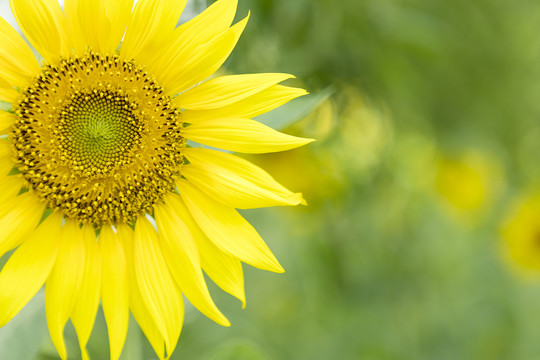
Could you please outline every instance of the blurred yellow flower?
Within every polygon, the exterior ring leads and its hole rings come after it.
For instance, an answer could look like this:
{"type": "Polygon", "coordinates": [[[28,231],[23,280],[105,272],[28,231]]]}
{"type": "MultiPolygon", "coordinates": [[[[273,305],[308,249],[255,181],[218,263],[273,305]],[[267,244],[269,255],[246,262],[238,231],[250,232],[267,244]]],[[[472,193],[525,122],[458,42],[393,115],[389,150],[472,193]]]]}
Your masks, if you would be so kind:
{"type": "Polygon", "coordinates": [[[502,234],[504,241],[504,252],[506,259],[510,261],[511,266],[522,274],[532,277],[540,277],[540,194],[535,194],[518,200],[509,213],[503,225],[502,234]]]}
{"type": "Polygon", "coordinates": [[[438,159],[436,164],[435,189],[446,205],[455,213],[467,216],[480,213],[489,205],[500,188],[503,180],[502,172],[497,162],[487,155],[474,150],[468,150],[456,157],[451,158],[442,156],[438,159]]]}

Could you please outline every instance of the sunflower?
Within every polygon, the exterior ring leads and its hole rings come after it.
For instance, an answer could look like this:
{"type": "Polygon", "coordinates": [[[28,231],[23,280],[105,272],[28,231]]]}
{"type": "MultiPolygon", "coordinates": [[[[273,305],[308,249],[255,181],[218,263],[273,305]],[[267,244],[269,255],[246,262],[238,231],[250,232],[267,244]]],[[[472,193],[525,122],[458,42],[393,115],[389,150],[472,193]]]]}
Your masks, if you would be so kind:
{"type": "Polygon", "coordinates": [[[0,98],[5,106],[0,114],[0,179],[3,190],[0,194],[0,256],[14,250],[0,274],[0,327],[9,322],[45,283],[46,316],[51,338],[62,360],[67,358],[62,329],[70,318],[76,330],[83,358],[89,358],[85,349],[101,302],[108,328],[111,359],[119,359],[125,341],[130,310],[160,359],[169,358],[176,346],[183,323],[183,295],[206,316],[225,327],[230,323],[212,301],[202,271],[224,290],[245,303],[242,262],[268,271],[283,272],[282,268],[253,227],[235,210],[304,203],[301,194],[288,191],[260,168],[228,152],[263,153],[289,150],[313,141],[278,132],[251,119],[307,92],[278,84],[293,76],[285,74],[258,74],[211,77],[229,56],[245,27],[249,16],[231,26],[237,8],[237,0],[219,0],[189,22],[176,26],[187,0],[140,0],[134,7],[133,0],[65,0],[63,9],[56,0],[10,0],[12,11],[25,37],[40,56],[38,60],[23,38],[0,18],[0,98]],[[205,148],[197,143],[229,152],[205,148]]]}

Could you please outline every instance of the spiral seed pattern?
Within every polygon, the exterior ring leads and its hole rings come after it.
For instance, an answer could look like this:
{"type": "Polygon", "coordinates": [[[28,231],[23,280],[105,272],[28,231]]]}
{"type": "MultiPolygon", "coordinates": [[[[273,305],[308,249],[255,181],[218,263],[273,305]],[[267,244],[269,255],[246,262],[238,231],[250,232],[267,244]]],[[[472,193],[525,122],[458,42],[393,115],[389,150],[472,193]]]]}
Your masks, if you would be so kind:
{"type": "Polygon", "coordinates": [[[117,55],[106,55],[89,52],[86,56],[63,59],[59,64],[43,67],[43,71],[23,93],[14,110],[18,117],[11,137],[17,169],[22,172],[28,187],[36,191],[51,209],[60,209],[66,217],[95,225],[126,223],[147,212],[168,192],[174,190],[173,176],[178,176],[183,160],[182,150],[185,146],[180,111],[173,106],[171,98],[165,95],[162,88],[142,69],[132,62],[123,60],[117,55]]]}

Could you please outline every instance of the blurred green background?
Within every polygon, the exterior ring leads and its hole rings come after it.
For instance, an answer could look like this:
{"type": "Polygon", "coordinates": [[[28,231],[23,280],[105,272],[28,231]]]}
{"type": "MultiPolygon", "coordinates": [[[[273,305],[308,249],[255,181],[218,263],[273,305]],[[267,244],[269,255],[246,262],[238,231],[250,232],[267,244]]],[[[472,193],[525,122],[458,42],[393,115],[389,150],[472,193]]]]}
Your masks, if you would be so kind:
{"type": "MultiPolygon", "coordinates": [[[[245,266],[247,307],[210,284],[214,300],[233,324],[229,329],[217,326],[189,305],[181,338],[172,359],[251,360],[355,359],[370,360],[427,359],[431,360],[502,359],[522,360],[540,359],[540,282],[515,271],[502,246],[501,229],[516,197],[538,188],[540,177],[540,2],[531,0],[240,0],[238,20],[251,11],[250,23],[224,70],[231,73],[286,72],[298,76],[289,84],[306,87],[312,94],[260,118],[266,123],[294,134],[318,139],[305,148],[284,153],[250,157],[292,190],[303,192],[310,205],[306,207],[265,209],[244,212],[279,258],[287,273],[278,275],[245,266]]],[[[0,349],[8,349],[9,359],[58,359],[47,333],[40,295],[0,333],[0,349]]],[[[151,348],[132,321],[123,359],[139,360],[155,358],[151,348]]],[[[107,359],[108,351],[105,323],[100,313],[88,348],[94,359],[107,359]]],[[[66,329],[70,354],[79,354],[73,328],[66,329]]],[[[194,14],[207,5],[202,1],[190,3],[194,14]]]]}

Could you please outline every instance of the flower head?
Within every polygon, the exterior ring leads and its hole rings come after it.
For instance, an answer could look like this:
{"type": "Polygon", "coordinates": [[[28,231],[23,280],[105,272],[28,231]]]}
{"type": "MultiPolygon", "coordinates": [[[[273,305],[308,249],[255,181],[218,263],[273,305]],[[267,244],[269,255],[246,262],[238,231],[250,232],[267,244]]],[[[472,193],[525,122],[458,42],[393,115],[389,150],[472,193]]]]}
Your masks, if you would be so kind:
{"type": "Polygon", "coordinates": [[[26,38],[43,58],[41,64],[19,34],[0,18],[0,100],[11,104],[11,111],[0,111],[0,150],[0,179],[2,186],[0,216],[0,256],[16,248],[0,275],[0,326],[6,324],[45,283],[46,314],[51,337],[62,359],[67,357],[62,331],[69,318],[75,326],[84,358],[88,358],[85,348],[101,301],[108,327],[112,359],[118,359],[124,345],[130,310],[161,359],[170,357],[175,348],[183,322],[182,293],[204,314],[223,326],[230,324],[210,298],[202,270],[224,290],[245,302],[241,261],[268,271],[284,271],[252,226],[235,209],[302,204],[302,195],[287,190],[260,168],[230,153],[186,145],[188,141],[236,152],[259,154],[293,149],[312,141],[278,132],[251,119],[307,92],[278,84],[293,76],[285,74],[229,75],[208,80],[230,55],[247,22],[247,17],[232,26],[237,0],[219,0],[197,17],[176,28],[186,0],[140,0],[133,8],[133,0],[65,0],[63,10],[56,0],[11,0],[11,8],[26,38]]]}

